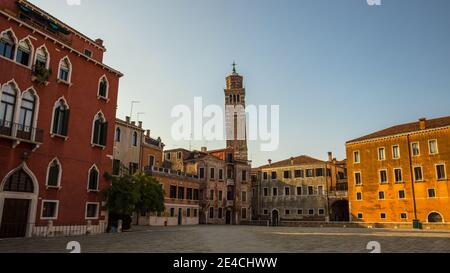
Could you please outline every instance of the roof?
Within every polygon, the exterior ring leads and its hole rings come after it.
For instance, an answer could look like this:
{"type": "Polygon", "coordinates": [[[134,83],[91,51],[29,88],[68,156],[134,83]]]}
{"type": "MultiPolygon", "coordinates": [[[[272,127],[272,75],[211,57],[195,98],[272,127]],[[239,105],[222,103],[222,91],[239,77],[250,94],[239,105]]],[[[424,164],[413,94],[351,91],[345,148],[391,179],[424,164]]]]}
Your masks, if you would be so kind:
{"type": "Polygon", "coordinates": [[[281,161],[273,163],[269,165],[265,165],[260,167],[259,169],[270,168],[288,167],[294,165],[316,164],[324,164],[327,162],[320,160],[304,155],[300,155],[302,156],[294,157],[294,158],[281,161]]]}
{"type": "MultiPolygon", "coordinates": [[[[347,142],[347,144],[367,140],[378,138],[386,137],[396,135],[421,131],[420,126],[420,120],[415,122],[398,125],[367,135],[347,142]]],[[[434,119],[426,120],[426,126],[425,130],[440,128],[450,126],[450,116],[439,118],[434,119]]]]}

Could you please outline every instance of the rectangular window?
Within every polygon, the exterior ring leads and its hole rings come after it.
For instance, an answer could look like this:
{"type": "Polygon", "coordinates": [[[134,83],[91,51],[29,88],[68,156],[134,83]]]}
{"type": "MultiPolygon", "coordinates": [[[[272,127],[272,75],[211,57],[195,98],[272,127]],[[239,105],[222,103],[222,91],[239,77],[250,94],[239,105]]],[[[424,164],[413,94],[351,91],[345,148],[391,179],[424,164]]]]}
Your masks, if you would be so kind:
{"type": "Polygon", "coordinates": [[[263,173],[263,178],[264,180],[268,180],[268,173],[266,172],[263,173]]]}
{"type": "Polygon", "coordinates": [[[242,180],[243,182],[247,181],[247,172],[248,171],[244,170],[242,172],[242,180]]]}
{"type": "Polygon", "coordinates": [[[86,208],[86,219],[97,219],[98,217],[99,204],[97,203],[87,203],[86,208]]]}
{"type": "Polygon", "coordinates": [[[379,200],[385,200],[385,192],[379,192],[379,200]]]}
{"type": "Polygon", "coordinates": [[[214,219],[214,215],[215,217],[214,212],[214,208],[211,207],[210,209],[209,216],[210,219],[214,219]]]}
{"type": "Polygon", "coordinates": [[[415,156],[420,156],[420,147],[419,142],[416,142],[411,144],[412,155],[415,156]]]}
{"type": "Polygon", "coordinates": [[[59,202],[57,201],[49,201],[45,200],[42,204],[42,208],[41,219],[46,220],[56,220],[58,216],[58,208],[59,202]]]}
{"type": "Polygon", "coordinates": [[[302,170],[295,170],[295,178],[303,178],[304,176],[304,171],[302,170]]]}
{"type": "Polygon", "coordinates": [[[433,155],[438,154],[438,145],[437,140],[429,140],[429,151],[430,155],[433,155]]]}
{"type": "Polygon", "coordinates": [[[167,153],[166,155],[166,159],[170,161],[171,159],[171,153],[167,153]]]}
{"type": "Polygon", "coordinates": [[[324,187],[322,186],[318,186],[318,195],[324,195],[324,187]]]}
{"type": "Polygon", "coordinates": [[[90,58],[92,57],[92,52],[90,50],[86,49],[84,49],[84,55],[90,58]]]}
{"type": "Polygon", "coordinates": [[[324,169],[320,168],[321,169],[317,169],[315,170],[316,174],[316,177],[323,177],[324,175],[324,169]]]}
{"type": "Polygon", "coordinates": [[[297,195],[300,196],[303,194],[302,189],[303,191],[302,187],[298,187],[296,188],[297,190],[297,195]]]}
{"type": "Polygon", "coordinates": [[[315,214],[315,213],[314,209],[309,209],[308,213],[310,216],[314,216],[315,214]]]}
{"type": "Polygon", "coordinates": [[[267,209],[266,208],[263,212],[264,215],[268,215],[269,213],[267,209]]]}
{"type": "Polygon", "coordinates": [[[402,183],[403,181],[402,173],[402,169],[394,169],[395,182],[398,183],[402,183]]]}
{"type": "Polygon", "coordinates": [[[175,210],[176,209],[172,208],[170,210],[170,217],[175,217],[175,210]]]}
{"type": "Polygon", "coordinates": [[[306,172],[306,177],[310,178],[314,177],[314,170],[312,169],[307,169],[306,172]]]}
{"type": "Polygon", "coordinates": [[[193,200],[193,190],[192,188],[188,188],[187,191],[187,195],[186,199],[189,200],[193,200]]]}
{"type": "Polygon", "coordinates": [[[284,171],[284,179],[290,179],[291,177],[291,172],[289,171],[284,171]]]}
{"type": "Polygon", "coordinates": [[[264,198],[265,196],[266,198],[269,194],[268,193],[268,188],[264,188],[263,191],[264,198]]]}
{"type": "Polygon", "coordinates": [[[361,220],[363,219],[363,213],[358,213],[357,216],[358,219],[361,220]]]}
{"type": "Polygon", "coordinates": [[[325,210],[323,209],[319,209],[319,215],[321,216],[325,215],[325,210]]]}
{"type": "Polygon", "coordinates": [[[405,199],[406,197],[406,195],[405,190],[399,190],[398,195],[399,199],[405,199]]]}
{"type": "Polygon", "coordinates": [[[360,172],[356,172],[354,173],[355,179],[355,185],[358,186],[362,185],[362,181],[361,174],[360,172]]]}
{"type": "Polygon", "coordinates": [[[403,220],[407,220],[408,218],[408,214],[406,213],[401,213],[400,218],[403,220]]]}
{"type": "Polygon", "coordinates": [[[363,199],[362,192],[357,192],[356,197],[357,201],[361,201],[363,199]]]}
{"type": "Polygon", "coordinates": [[[299,215],[303,215],[303,211],[304,210],[300,209],[298,210],[297,211],[298,216],[299,215]]]}
{"type": "Polygon", "coordinates": [[[223,169],[219,169],[219,180],[221,181],[224,179],[223,174],[224,169],[223,171],[223,169]]]}
{"type": "Polygon", "coordinates": [[[199,190],[198,189],[194,189],[193,196],[193,200],[199,200],[199,190]]]}
{"type": "Polygon", "coordinates": [[[247,202],[247,192],[243,191],[241,194],[242,202],[247,202]]]}
{"type": "Polygon", "coordinates": [[[223,191],[219,191],[219,202],[222,202],[223,198],[223,191]]]}
{"type": "Polygon", "coordinates": [[[354,151],[353,155],[354,157],[354,163],[357,164],[361,162],[360,159],[360,152],[358,151],[354,151]]]}
{"type": "Polygon", "coordinates": [[[428,189],[428,198],[436,198],[436,190],[434,189],[428,189]]]}
{"type": "Polygon", "coordinates": [[[446,180],[447,176],[446,175],[445,165],[441,164],[437,165],[436,164],[436,169],[437,179],[440,180],[446,180]]]}
{"type": "Polygon", "coordinates": [[[242,219],[247,219],[247,209],[246,208],[242,208],[242,219]]]}
{"type": "Polygon", "coordinates": [[[308,195],[314,195],[314,187],[312,186],[308,186],[308,195]]]}
{"type": "Polygon", "coordinates": [[[285,187],[285,195],[288,196],[290,195],[290,187],[285,187]]]}
{"type": "Polygon", "coordinates": [[[218,218],[221,219],[223,218],[223,210],[224,209],[220,208],[218,210],[218,218]]]}
{"type": "Polygon", "coordinates": [[[186,215],[189,219],[191,216],[191,209],[189,208],[187,208],[186,215]]]}
{"type": "Polygon", "coordinates": [[[185,199],[185,188],[183,187],[179,187],[178,190],[178,199],[183,200],[185,199]]]}
{"type": "Polygon", "coordinates": [[[278,188],[273,188],[273,196],[278,196],[278,188]]]}
{"type": "Polygon", "coordinates": [[[290,210],[285,210],[285,215],[290,215],[290,210]]]}
{"type": "Polygon", "coordinates": [[[386,184],[388,182],[387,175],[387,171],[385,170],[380,170],[380,183],[382,184],[386,184]]]}
{"type": "Polygon", "coordinates": [[[394,145],[392,148],[392,151],[393,159],[399,159],[400,157],[400,149],[398,145],[394,145]]]}
{"type": "Polygon", "coordinates": [[[214,199],[214,190],[210,190],[210,201],[213,201],[214,199]]]}
{"type": "Polygon", "coordinates": [[[271,174],[271,178],[272,180],[276,180],[277,178],[277,173],[276,172],[272,172],[271,174]]]}
{"type": "Polygon", "coordinates": [[[416,167],[414,167],[414,181],[419,182],[419,181],[423,181],[422,167],[418,166],[416,167]]]}
{"type": "Polygon", "coordinates": [[[172,199],[176,199],[177,197],[177,186],[170,186],[170,198],[172,199]]]}
{"type": "Polygon", "coordinates": [[[214,180],[215,178],[215,168],[210,168],[210,180],[214,180]]]}
{"type": "Polygon", "coordinates": [[[177,158],[178,160],[182,159],[182,153],[181,152],[177,152],[177,158]]]}
{"type": "Polygon", "coordinates": [[[120,175],[121,161],[116,159],[114,160],[113,161],[113,176],[117,176],[120,175]]]}
{"type": "Polygon", "coordinates": [[[384,220],[387,218],[387,217],[386,213],[381,213],[380,216],[381,219],[384,220]]]}
{"type": "Polygon", "coordinates": [[[200,169],[199,167],[199,175],[200,179],[204,179],[205,177],[205,170],[202,166],[200,169]]]}
{"type": "Polygon", "coordinates": [[[385,148],[379,148],[378,151],[378,158],[380,161],[384,161],[385,159],[385,148]]]}

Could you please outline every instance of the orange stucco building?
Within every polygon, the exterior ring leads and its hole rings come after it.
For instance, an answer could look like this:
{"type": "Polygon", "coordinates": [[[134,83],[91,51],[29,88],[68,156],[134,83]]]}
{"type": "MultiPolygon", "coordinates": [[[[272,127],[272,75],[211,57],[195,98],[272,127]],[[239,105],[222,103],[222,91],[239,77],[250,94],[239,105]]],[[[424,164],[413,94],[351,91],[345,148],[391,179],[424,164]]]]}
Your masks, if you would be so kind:
{"type": "Polygon", "coordinates": [[[351,217],[354,222],[379,223],[411,223],[415,220],[425,223],[444,223],[450,219],[450,188],[448,176],[450,165],[450,117],[444,117],[430,120],[422,119],[416,122],[394,126],[354,140],[347,142],[346,146],[348,162],[349,193],[351,217]]]}

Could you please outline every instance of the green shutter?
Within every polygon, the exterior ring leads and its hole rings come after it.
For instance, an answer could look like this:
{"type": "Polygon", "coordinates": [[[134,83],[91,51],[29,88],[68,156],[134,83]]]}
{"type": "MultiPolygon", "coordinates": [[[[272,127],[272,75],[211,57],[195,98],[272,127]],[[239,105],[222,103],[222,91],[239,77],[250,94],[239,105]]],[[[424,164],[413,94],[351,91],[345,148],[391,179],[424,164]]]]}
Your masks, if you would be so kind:
{"type": "Polygon", "coordinates": [[[98,120],[94,123],[94,127],[93,142],[95,144],[100,144],[99,141],[99,137],[100,129],[102,128],[100,128],[102,124],[98,120]]]}
{"type": "Polygon", "coordinates": [[[60,133],[58,131],[58,122],[60,113],[59,109],[60,109],[59,107],[54,110],[53,128],[53,133],[56,134],[60,133]]]}
{"type": "Polygon", "coordinates": [[[107,142],[108,124],[107,122],[101,124],[101,133],[100,135],[101,137],[100,142],[101,140],[101,145],[106,146],[107,142]]]}
{"type": "Polygon", "coordinates": [[[69,119],[70,114],[70,110],[68,109],[64,111],[62,130],[62,135],[64,136],[68,136],[69,119]]]}

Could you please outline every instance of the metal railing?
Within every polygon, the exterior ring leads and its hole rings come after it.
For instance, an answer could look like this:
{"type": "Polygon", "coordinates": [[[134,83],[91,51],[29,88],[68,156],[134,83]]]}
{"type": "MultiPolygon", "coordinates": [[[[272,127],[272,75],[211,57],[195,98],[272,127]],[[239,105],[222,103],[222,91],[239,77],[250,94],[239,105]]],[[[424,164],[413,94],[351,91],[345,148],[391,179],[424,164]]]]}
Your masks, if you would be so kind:
{"type": "Polygon", "coordinates": [[[179,171],[163,168],[152,166],[148,166],[144,168],[144,171],[148,174],[157,174],[170,175],[187,178],[199,180],[199,176],[197,175],[189,174],[179,171]]]}
{"type": "Polygon", "coordinates": [[[42,129],[35,128],[30,126],[26,126],[22,124],[17,123],[13,123],[9,121],[0,120],[0,135],[1,135],[17,139],[18,140],[22,140],[34,142],[39,143],[43,143],[44,133],[42,129]]]}

